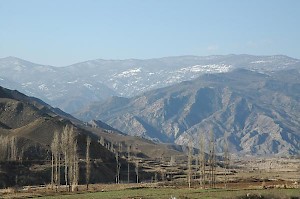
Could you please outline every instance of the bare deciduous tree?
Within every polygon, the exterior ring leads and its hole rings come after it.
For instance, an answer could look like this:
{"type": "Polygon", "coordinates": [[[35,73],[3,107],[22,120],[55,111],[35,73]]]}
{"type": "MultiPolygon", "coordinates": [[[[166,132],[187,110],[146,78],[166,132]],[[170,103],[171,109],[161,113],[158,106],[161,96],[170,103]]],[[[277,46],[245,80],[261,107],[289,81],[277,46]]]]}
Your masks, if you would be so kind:
{"type": "Polygon", "coordinates": [[[188,183],[188,187],[191,188],[192,172],[192,158],[193,148],[192,143],[193,142],[189,141],[188,146],[188,166],[187,164],[188,169],[187,173],[188,183]]]}
{"type": "Polygon", "coordinates": [[[51,152],[51,188],[53,191],[54,187],[54,169],[55,171],[54,162],[54,154],[55,153],[51,152]]]}
{"type": "Polygon", "coordinates": [[[101,136],[99,142],[102,146],[105,146],[105,141],[103,136],[101,136]]]}
{"type": "Polygon", "coordinates": [[[9,158],[9,140],[8,136],[2,136],[1,134],[0,139],[0,160],[3,161],[8,160],[9,158]]]}
{"type": "Polygon", "coordinates": [[[176,163],[175,155],[172,155],[170,159],[169,165],[172,166],[174,166],[176,163]]]}
{"type": "Polygon", "coordinates": [[[69,189],[69,191],[74,191],[77,187],[79,179],[79,159],[77,151],[77,142],[76,135],[72,126],[66,125],[68,126],[64,127],[63,132],[61,138],[61,147],[64,158],[65,176],[65,182],[69,189]]]}
{"type": "Polygon", "coordinates": [[[65,184],[67,188],[69,182],[68,179],[68,173],[69,167],[68,169],[69,161],[69,150],[68,146],[69,140],[68,142],[69,136],[70,127],[69,126],[65,126],[67,127],[64,127],[61,137],[61,147],[63,155],[64,161],[64,172],[65,184]]]}
{"type": "Polygon", "coordinates": [[[76,191],[74,190],[78,189],[79,175],[79,159],[77,151],[77,141],[75,137],[75,136],[74,134],[73,145],[72,157],[73,161],[73,170],[71,175],[73,175],[72,180],[72,191],[76,191]]]}
{"type": "Polygon", "coordinates": [[[10,148],[10,160],[13,161],[17,161],[17,140],[15,136],[11,136],[13,137],[10,137],[10,146],[9,144],[10,148]]]}
{"type": "Polygon", "coordinates": [[[165,181],[165,177],[166,173],[165,169],[161,168],[160,170],[161,178],[162,181],[165,181]]]}
{"type": "Polygon", "coordinates": [[[224,138],[224,186],[225,190],[227,187],[227,183],[228,179],[227,178],[227,174],[230,163],[230,157],[229,153],[228,138],[227,133],[225,133],[224,138]]]}
{"type": "Polygon", "coordinates": [[[86,187],[87,191],[89,187],[90,175],[91,169],[90,154],[90,149],[91,139],[88,135],[87,139],[86,148],[86,187]]]}
{"type": "Polygon", "coordinates": [[[200,186],[203,188],[205,188],[205,179],[206,181],[205,174],[206,176],[205,171],[206,162],[205,153],[205,147],[204,136],[202,135],[200,135],[199,146],[200,144],[199,151],[199,159],[200,175],[200,186]]]}
{"type": "Polygon", "coordinates": [[[118,145],[118,151],[117,149],[115,154],[116,162],[116,183],[119,184],[120,182],[120,170],[121,168],[120,155],[122,151],[122,145],[120,142],[118,145]]]}
{"type": "Polygon", "coordinates": [[[0,139],[0,161],[18,161],[22,160],[23,154],[23,149],[19,151],[17,145],[18,141],[17,137],[13,136],[2,136],[1,134],[0,139]]]}
{"type": "Polygon", "coordinates": [[[136,160],[135,163],[135,167],[136,179],[136,183],[139,183],[139,160],[136,160]]]}
{"type": "MultiPolygon", "coordinates": [[[[51,182],[55,184],[56,191],[58,190],[59,182],[60,181],[59,178],[59,162],[58,164],[59,160],[60,146],[60,140],[59,135],[57,131],[54,132],[53,140],[51,144],[52,158],[52,177],[51,182]]],[[[52,187],[53,189],[53,185],[52,183],[52,187]]]]}
{"type": "Polygon", "coordinates": [[[197,179],[198,175],[199,162],[199,158],[194,158],[195,163],[194,166],[195,169],[193,169],[193,179],[197,179]]]}
{"type": "Polygon", "coordinates": [[[210,132],[211,139],[210,137],[210,145],[209,149],[210,147],[209,160],[209,176],[210,188],[215,188],[215,171],[216,167],[215,158],[215,144],[214,133],[212,129],[210,132]]]}
{"type": "Polygon", "coordinates": [[[128,171],[127,169],[128,184],[130,181],[130,163],[129,162],[131,158],[130,155],[131,146],[129,144],[127,147],[127,160],[128,164],[127,167],[128,171]]]}

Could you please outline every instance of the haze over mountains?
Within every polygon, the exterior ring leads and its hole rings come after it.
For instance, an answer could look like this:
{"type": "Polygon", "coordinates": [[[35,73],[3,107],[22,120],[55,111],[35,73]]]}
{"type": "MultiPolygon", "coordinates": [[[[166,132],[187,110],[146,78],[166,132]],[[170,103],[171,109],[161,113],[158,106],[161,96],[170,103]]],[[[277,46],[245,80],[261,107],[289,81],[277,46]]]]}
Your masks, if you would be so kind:
{"type": "Polygon", "coordinates": [[[156,88],[160,88],[184,81],[193,79],[204,73],[214,73],[227,72],[237,68],[243,68],[263,72],[267,72],[276,71],[287,68],[293,68],[299,65],[300,61],[289,57],[280,55],[276,56],[227,55],[223,56],[208,56],[204,57],[192,56],[171,57],[143,60],[134,59],[122,60],[94,60],[78,63],[70,66],[62,67],[56,67],[37,64],[13,57],[9,57],[0,59],[0,84],[5,87],[18,90],[28,95],[40,98],[55,107],[58,107],[69,113],[73,113],[92,102],[105,100],[112,96],[116,96],[131,97],[156,88]]]}
{"type": "MultiPolygon", "coordinates": [[[[209,141],[208,132],[211,128],[215,133],[218,152],[222,151],[224,136],[229,138],[231,151],[242,154],[266,155],[275,154],[298,154],[300,147],[300,105],[299,101],[300,97],[300,60],[281,55],[273,56],[228,55],[224,56],[210,56],[204,57],[190,56],[172,57],[144,60],[92,60],[64,67],[43,66],[12,57],[0,59],[0,86],[16,89],[29,95],[41,98],[50,104],[73,114],[84,121],[97,120],[93,124],[105,122],[122,132],[164,142],[173,142],[179,144],[186,144],[191,138],[198,147],[199,134],[204,134],[209,141]]],[[[5,123],[0,123],[1,128],[7,131],[8,127],[5,123]]]]}

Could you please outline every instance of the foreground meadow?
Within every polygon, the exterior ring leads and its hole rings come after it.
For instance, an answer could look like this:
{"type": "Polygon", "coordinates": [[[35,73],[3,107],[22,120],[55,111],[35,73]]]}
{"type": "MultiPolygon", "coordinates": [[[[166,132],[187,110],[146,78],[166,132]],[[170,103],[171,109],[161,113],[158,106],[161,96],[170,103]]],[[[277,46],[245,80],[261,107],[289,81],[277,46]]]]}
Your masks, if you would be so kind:
{"type": "Polygon", "coordinates": [[[296,198],[300,198],[300,189],[289,189],[267,190],[211,190],[191,189],[191,190],[184,188],[180,189],[164,188],[142,188],[140,189],[135,189],[117,190],[105,192],[86,193],[70,195],[64,195],[43,197],[41,198],[48,199],[60,198],[63,199],[92,199],[96,198],[115,199],[126,199],[131,198],[138,199],[142,198],[143,199],[185,199],[208,198],[214,199],[221,198],[243,198],[248,195],[249,196],[253,196],[255,195],[261,198],[296,198]]]}
{"type": "Polygon", "coordinates": [[[128,187],[124,188],[120,187],[113,187],[109,186],[105,190],[93,192],[85,192],[83,191],[75,193],[62,192],[58,193],[49,192],[45,191],[46,192],[24,193],[15,193],[7,194],[0,196],[0,198],[31,198],[54,199],[94,199],[98,198],[109,199],[194,199],[198,198],[217,199],[236,199],[257,198],[290,199],[295,199],[300,198],[300,189],[226,189],[205,189],[207,190],[192,188],[191,189],[180,187],[128,187]]]}

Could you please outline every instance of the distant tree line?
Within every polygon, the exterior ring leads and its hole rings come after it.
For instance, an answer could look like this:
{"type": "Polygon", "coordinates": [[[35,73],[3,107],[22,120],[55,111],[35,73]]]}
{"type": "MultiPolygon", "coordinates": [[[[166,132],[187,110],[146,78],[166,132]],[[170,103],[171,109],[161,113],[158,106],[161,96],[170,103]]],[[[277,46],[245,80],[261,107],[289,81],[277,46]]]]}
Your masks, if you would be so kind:
{"type": "MultiPolygon", "coordinates": [[[[79,181],[79,160],[77,136],[72,126],[66,125],[60,134],[57,130],[53,135],[53,139],[51,145],[51,188],[58,190],[63,183],[68,191],[74,191],[77,189],[79,181]]],[[[194,158],[194,149],[191,141],[188,143],[187,176],[188,187],[191,187],[194,180],[198,178],[200,187],[204,188],[208,185],[209,188],[215,188],[216,182],[216,163],[215,140],[213,131],[210,131],[210,139],[208,143],[209,152],[206,156],[205,149],[205,140],[203,135],[199,135],[199,145],[198,156],[194,158]]],[[[140,163],[140,159],[134,155],[131,144],[126,146],[124,152],[122,143],[113,143],[106,140],[101,136],[98,142],[110,151],[115,154],[116,170],[115,182],[120,184],[120,174],[122,163],[121,159],[124,158],[127,162],[127,182],[130,183],[130,167],[134,167],[136,182],[139,183],[140,163]]],[[[2,136],[0,138],[0,161],[15,161],[22,160],[23,154],[23,150],[19,150],[17,146],[18,141],[15,136],[2,136]]],[[[91,169],[91,163],[90,152],[91,138],[87,136],[86,141],[85,170],[86,168],[85,176],[86,185],[87,191],[89,188],[91,169]]],[[[224,155],[223,159],[224,175],[224,186],[227,187],[227,178],[230,161],[227,138],[225,134],[224,141],[224,155]]],[[[173,167],[176,163],[174,155],[170,157],[169,165],[173,167]]],[[[161,172],[161,178],[163,181],[168,173],[162,169],[157,172],[161,172]]],[[[157,182],[157,173],[155,173],[155,182],[157,182]]]]}

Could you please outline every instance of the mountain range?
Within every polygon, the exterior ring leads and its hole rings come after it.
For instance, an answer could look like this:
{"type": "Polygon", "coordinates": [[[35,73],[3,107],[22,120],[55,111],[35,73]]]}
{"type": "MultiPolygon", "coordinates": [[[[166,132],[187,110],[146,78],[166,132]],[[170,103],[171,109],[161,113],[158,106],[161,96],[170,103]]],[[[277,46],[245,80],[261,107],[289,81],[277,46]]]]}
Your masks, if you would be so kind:
{"type": "MultiPolygon", "coordinates": [[[[96,132],[95,128],[85,127],[86,124],[100,129],[105,128],[123,135],[121,132],[131,135],[136,135],[159,142],[167,142],[186,145],[189,140],[193,140],[194,146],[198,146],[200,135],[204,135],[209,142],[209,131],[214,131],[218,152],[222,152],[225,138],[229,141],[232,152],[239,154],[266,155],[275,154],[299,154],[299,109],[299,97],[300,89],[299,76],[300,60],[281,55],[269,56],[235,55],[226,55],[222,56],[208,56],[204,57],[190,56],[170,57],[145,60],[130,59],[126,60],[92,60],[64,67],[55,67],[36,64],[14,57],[0,58],[0,85],[18,90],[36,98],[30,98],[30,104],[34,103],[34,107],[25,104],[13,102],[14,111],[10,114],[1,111],[0,132],[26,132],[46,122],[37,122],[38,120],[57,123],[63,121],[75,124],[85,131],[96,132]],[[89,123],[84,123],[59,109],[50,106],[58,107],[89,123]],[[23,115],[24,111],[19,111],[20,107],[30,111],[30,117],[23,115]],[[31,110],[40,110],[33,114],[31,110]],[[46,101],[49,105],[37,98],[46,101]],[[51,115],[51,120],[47,119],[51,115]]],[[[47,125],[44,129],[50,128],[51,132],[56,125],[47,125]]],[[[24,96],[22,93],[16,96],[24,96]]]]}
{"type": "Polygon", "coordinates": [[[112,96],[131,97],[153,89],[160,88],[196,78],[201,74],[210,73],[219,73],[228,72],[238,68],[243,68],[260,72],[268,73],[284,69],[291,69],[299,66],[300,61],[283,55],[267,56],[237,55],[226,55],[222,56],[185,56],[171,57],[143,60],[134,59],[120,60],[104,60],[100,59],[87,61],[63,67],[56,67],[32,63],[15,57],[8,57],[0,59],[0,85],[12,89],[16,89],[28,95],[37,97],[48,103],[69,113],[74,113],[88,104],[98,101],[104,101],[112,96]]]}
{"type": "Polygon", "coordinates": [[[239,154],[264,155],[279,154],[299,154],[300,144],[300,74],[298,69],[281,70],[265,73],[241,69],[236,69],[228,73],[205,74],[193,80],[184,82],[171,86],[149,91],[131,98],[114,97],[104,102],[95,103],[78,112],[76,116],[82,120],[99,119],[120,130],[131,135],[136,135],[163,142],[172,142],[186,146],[191,139],[197,148],[201,134],[205,137],[207,148],[210,137],[209,132],[213,129],[218,153],[223,151],[224,139],[228,140],[232,152],[239,154]]]}

